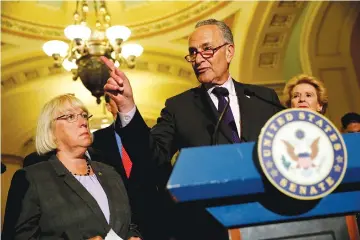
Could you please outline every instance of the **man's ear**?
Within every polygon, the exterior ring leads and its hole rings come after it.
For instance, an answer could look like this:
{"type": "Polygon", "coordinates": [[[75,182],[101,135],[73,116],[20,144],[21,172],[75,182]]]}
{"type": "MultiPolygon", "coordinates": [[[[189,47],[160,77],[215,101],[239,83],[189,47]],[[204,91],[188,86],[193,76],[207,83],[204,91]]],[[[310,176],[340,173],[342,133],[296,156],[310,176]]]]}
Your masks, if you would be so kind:
{"type": "Polygon", "coordinates": [[[233,44],[229,44],[226,51],[226,59],[228,63],[230,63],[233,57],[235,52],[235,48],[233,44]]]}

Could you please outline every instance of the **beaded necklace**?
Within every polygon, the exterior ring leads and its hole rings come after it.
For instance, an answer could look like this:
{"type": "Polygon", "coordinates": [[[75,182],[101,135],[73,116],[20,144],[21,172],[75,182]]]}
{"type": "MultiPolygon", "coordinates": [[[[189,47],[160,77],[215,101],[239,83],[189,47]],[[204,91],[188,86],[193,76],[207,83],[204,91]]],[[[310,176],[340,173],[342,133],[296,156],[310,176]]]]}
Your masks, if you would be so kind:
{"type": "Polygon", "coordinates": [[[78,174],[70,172],[74,175],[79,176],[89,176],[90,174],[91,166],[88,159],[86,159],[87,167],[87,172],[84,174],[78,174]]]}

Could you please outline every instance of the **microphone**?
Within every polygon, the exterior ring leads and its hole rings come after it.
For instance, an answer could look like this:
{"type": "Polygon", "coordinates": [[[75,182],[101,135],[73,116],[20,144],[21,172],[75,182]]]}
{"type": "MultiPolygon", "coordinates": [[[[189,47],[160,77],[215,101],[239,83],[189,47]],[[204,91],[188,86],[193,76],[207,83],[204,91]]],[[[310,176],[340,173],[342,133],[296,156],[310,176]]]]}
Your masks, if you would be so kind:
{"type": "Polygon", "coordinates": [[[254,92],[247,88],[244,89],[244,94],[249,97],[253,97],[252,96],[257,98],[261,100],[278,108],[281,110],[287,109],[286,107],[282,106],[282,105],[272,101],[264,98],[258,95],[254,92]]]}
{"type": "Polygon", "coordinates": [[[212,141],[211,145],[217,145],[218,143],[218,135],[219,127],[221,123],[223,118],[224,118],[225,113],[228,109],[230,105],[230,102],[229,93],[227,89],[222,87],[220,88],[219,86],[218,93],[222,96],[223,96],[227,98],[227,103],[224,108],[220,115],[218,120],[215,126],[214,133],[213,131],[212,141]]]}

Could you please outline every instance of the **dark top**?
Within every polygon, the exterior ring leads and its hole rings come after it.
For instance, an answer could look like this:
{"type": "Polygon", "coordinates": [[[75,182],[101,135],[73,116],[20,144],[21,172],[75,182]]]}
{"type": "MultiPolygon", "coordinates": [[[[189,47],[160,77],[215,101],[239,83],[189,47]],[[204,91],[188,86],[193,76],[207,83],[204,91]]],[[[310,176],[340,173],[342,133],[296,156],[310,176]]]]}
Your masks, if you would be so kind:
{"type": "Polygon", "coordinates": [[[97,202],[92,196],[76,179],[65,167],[58,159],[55,154],[47,160],[19,170],[14,174],[9,192],[5,214],[2,237],[4,239],[87,239],[98,235],[104,238],[111,228],[124,239],[134,236],[140,236],[139,232],[131,225],[131,213],[127,195],[124,185],[119,175],[112,167],[96,161],[97,157],[92,155],[91,166],[106,194],[108,199],[110,212],[110,223],[108,224],[97,202]]]}

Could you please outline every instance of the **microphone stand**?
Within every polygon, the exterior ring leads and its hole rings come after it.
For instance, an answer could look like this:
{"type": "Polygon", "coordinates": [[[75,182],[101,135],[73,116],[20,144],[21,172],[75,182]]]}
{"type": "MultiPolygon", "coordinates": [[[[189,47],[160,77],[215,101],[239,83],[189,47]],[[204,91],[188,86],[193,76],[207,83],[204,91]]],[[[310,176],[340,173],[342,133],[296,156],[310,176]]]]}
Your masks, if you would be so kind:
{"type": "Polygon", "coordinates": [[[216,125],[214,131],[212,138],[212,142],[211,145],[217,145],[218,143],[218,132],[220,125],[221,122],[224,117],[225,112],[227,111],[230,106],[230,100],[229,95],[226,96],[227,100],[228,100],[226,105],[220,115],[216,125]]]}
{"type": "Polygon", "coordinates": [[[250,97],[253,96],[261,100],[278,108],[281,110],[287,109],[287,108],[281,105],[264,98],[260,96],[259,96],[252,91],[248,89],[245,89],[244,92],[245,95],[250,97]]]}

